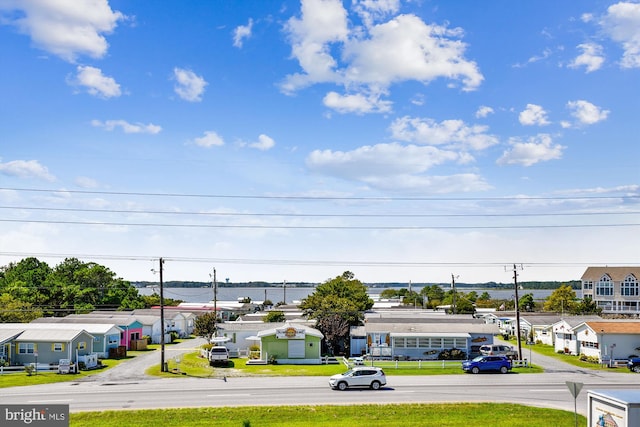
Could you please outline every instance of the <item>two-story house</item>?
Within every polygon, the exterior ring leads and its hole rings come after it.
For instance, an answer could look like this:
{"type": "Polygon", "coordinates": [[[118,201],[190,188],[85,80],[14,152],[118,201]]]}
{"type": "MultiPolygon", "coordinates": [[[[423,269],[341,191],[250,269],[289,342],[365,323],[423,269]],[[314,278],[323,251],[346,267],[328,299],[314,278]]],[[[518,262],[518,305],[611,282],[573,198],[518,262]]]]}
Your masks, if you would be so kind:
{"type": "Polygon", "coordinates": [[[597,306],[602,309],[602,314],[617,314],[640,315],[640,266],[634,267],[588,267],[581,278],[582,286],[582,297],[590,296],[597,306]]]}

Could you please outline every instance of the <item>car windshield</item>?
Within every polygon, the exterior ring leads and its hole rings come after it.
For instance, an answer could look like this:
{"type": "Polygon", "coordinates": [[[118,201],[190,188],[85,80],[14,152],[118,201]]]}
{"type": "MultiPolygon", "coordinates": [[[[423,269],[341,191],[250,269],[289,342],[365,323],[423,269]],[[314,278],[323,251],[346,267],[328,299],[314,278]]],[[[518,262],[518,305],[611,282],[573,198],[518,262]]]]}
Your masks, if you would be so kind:
{"type": "Polygon", "coordinates": [[[353,374],[354,372],[353,370],[349,370],[347,371],[342,374],[344,376],[348,376],[353,374]]]}
{"type": "Polygon", "coordinates": [[[478,362],[484,360],[484,357],[482,356],[478,356],[473,359],[474,362],[478,362]]]}

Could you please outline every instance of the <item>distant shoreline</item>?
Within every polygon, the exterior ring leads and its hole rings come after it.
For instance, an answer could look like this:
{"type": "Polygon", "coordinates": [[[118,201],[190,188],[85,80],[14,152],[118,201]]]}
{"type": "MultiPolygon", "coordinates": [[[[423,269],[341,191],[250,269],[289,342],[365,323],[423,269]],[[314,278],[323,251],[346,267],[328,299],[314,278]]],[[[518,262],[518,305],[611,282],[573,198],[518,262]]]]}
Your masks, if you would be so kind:
{"type": "MultiPolygon", "coordinates": [[[[570,285],[574,289],[581,289],[581,282],[578,280],[566,282],[518,282],[519,287],[523,289],[555,289],[562,285],[570,285]]],[[[389,282],[387,283],[363,283],[369,288],[421,288],[435,285],[447,288],[452,285],[449,283],[407,283],[389,282]]],[[[243,282],[237,283],[223,282],[217,284],[217,288],[283,288],[283,283],[257,282],[243,282]]],[[[498,283],[494,282],[480,283],[455,283],[456,288],[491,289],[513,289],[514,283],[498,283]]],[[[165,288],[211,288],[214,284],[211,282],[170,281],[162,283],[165,288]]],[[[286,282],[286,288],[313,288],[319,285],[319,283],[300,282],[286,282]]],[[[158,287],[160,282],[152,282],[144,281],[142,282],[129,282],[137,288],[158,287]]]]}

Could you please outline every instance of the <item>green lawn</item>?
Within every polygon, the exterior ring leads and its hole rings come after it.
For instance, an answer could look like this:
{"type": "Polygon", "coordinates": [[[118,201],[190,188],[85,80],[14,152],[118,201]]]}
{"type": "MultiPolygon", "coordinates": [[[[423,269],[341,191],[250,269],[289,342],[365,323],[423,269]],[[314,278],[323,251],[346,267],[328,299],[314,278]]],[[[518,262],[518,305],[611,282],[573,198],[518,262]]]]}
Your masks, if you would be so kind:
{"type": "MultiPolygon", "coordinates": [[[[191,353],[183,356],[178,365],[174,359],[168,359],[169,373],[160,373],[160,364],[156,365],[145,371],[149,375],[172,377],[178,375],[185,375],[201,377],[270,376],[328,376],[343,372],[347,369],[344,364],[316,365],[247,365],[248,359],[240,358],[231,359],[229,366],[225,368],[215,367],[210,367],[207,360],[199,357],[197,353],[191,353]]],[[[432,375],[463,374],[460,361],[431,361],[427,362],[409,361],[375,361],[374,365],[383,368],[388,375],[432,375]]],[[[535,366],[524,368],[514,368],[512,372],[521,373],[540,373],[544,370],[535,366]]]]}
{"type": "MultiPolygon", "coordinates": [[[[412,404],[317,406],[277,406],[202,408],[94,412],[73,413],[70,417],[70,427],[131,427],[157,425],[165,427],[194,427],[198,426],[235,427],[272,427],[277,426],[298,427],[321,426],[344,427],[365,426],[369,427],[466,426],[515,427],[519,426],[536,427],[561,426],[574,426],[575,416],[572,412],[510,404],[476,403],[457,403],[453,404],[412,404]]],[[[586,418],[578,414],[578,427],[586,426],[586,418]]]]}

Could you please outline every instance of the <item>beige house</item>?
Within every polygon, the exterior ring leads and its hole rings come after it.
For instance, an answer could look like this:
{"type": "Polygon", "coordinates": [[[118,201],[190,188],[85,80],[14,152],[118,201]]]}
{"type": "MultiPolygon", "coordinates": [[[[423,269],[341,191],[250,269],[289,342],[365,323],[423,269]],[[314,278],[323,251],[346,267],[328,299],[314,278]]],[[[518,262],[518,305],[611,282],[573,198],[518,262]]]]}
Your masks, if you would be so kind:
{"type": "Polygon", "coordinates": [[[640,316],[640,266],[630,267],[588,267],[581,278],[582,284],[582,297],[590,296],[602,310],[602,314],[620,314],[640,316]]]}

